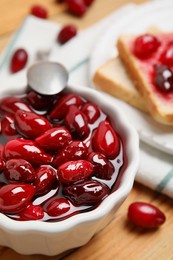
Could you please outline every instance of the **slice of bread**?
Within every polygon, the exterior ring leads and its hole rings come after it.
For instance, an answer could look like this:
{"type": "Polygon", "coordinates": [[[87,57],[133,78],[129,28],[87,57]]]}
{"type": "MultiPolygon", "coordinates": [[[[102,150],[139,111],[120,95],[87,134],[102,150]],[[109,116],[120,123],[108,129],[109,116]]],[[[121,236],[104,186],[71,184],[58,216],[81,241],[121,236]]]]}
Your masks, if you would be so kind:
{"type": "MultiPolygon", "coordinates": [[[[131,35],[123,35],[119,37],[118,41],[117,46],[119,53],[119,54],[128,73],[131,77],[137,88],[142,96],[148,110],[154,119],[162,124],[173,125],[173,93],[169,94],[169,97],[167,98],[158,91],[153,91],[153,87],[149,76],[146,72],[145,69],[142,69],[142,61],[137,58],[131,51],[129,43],[131,44],[137,36],[131,35]]],[[[162,39],[163,35],[167,35],[162,33],[158,36],[162,39]]],[[[172,39],[173,39],[173,34],[171,35],[172,39]]],[[[158,35],[159,34],[157,32],[156,35],[158,35]]]]}
{"type": "Polygon", "coordinates": [[[135,87],[133,82],[132,81],[128,76],[126,70],[123,65],[121,59],[118,57],[108,61],[100,67],[97,70],[94,75],[93,80],[94,85],[99,89],[108,93],[120,99],[141,110],[146,112],[147,110],[142,97],[135,87]]]}

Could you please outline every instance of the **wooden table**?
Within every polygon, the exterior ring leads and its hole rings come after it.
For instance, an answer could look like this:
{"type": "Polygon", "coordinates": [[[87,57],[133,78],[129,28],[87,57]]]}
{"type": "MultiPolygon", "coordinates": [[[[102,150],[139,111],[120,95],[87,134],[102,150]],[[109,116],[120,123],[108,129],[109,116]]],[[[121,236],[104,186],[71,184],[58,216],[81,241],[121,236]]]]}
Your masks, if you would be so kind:
{"type": "MultiPolygon", "coordinates": [[[[140,259],[144,260],[173,259],[173,248],[172,244],[173,238],[173,201],[164,195],[157,194],[143,186],[135,183],[133,190],[125,202],[120,208],[117,213],[117,217],[103,230],[92,239],[89,243],[82,247],[74,250],[64,256],[60,256],[50,257],[37,255],[31,256],[26,256],[20,255],[8,248],[0,247],[0,260],[6,260],[10,259],[17,260],[44,260],[48,259],[53,260],[57,259],[80,260],[88,259],[91,260],[108,260],[121,259],[136,260],[140,259]],[[153,203],[165,212],[167,219],[166,223],[159,230],[149,231],[145,231],[135,228],[128,223],[126,217],[127,209],[130,203],[139,200],[153,203]]],[[[18,27],[29,11],[32,4],[39,3],[45,6],[49,11],[49,19],[65,24],[70,22],[76,24],[81,29],[85,28],[99,20],[110,13],[117,8],[129,2],[128,0],[95,0],[94,4],[83,18],[77,18],[68,14],[64,4],[58,4],[53,0],[17,0],[13,1],[9,0],[0,0],[0,50],[2,50],[8,42],[11,35],[18,27]]],[[[145,0],[137,0],[132,2],[140,4],[145,0]]]]}

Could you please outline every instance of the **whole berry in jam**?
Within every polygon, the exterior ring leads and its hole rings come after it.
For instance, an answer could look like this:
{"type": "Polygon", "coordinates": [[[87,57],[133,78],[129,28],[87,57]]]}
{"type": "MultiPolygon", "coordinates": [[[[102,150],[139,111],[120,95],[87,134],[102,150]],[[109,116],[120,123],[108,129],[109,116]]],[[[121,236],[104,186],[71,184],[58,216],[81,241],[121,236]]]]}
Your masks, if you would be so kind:
{"type": "Polygon", "coordinates": [[[23,159],[11,159],[7,161],[6,161],[4,173],[6,178],[9,182],[18,182],[16,181],[25,182],[33,182],[35,179],[35,174],[34,169],[31,164],[27,161],[23,159]]]}
{"type": "Polygon", "coordinates": [[[112,177],[115,170],[113,165],[110,161],[106,159],[106,157],[99,153],[93,152],[91,152],[88,156],[87,158],[92,164],[94,168],[93,173],[93,175],[101,179],[103,179],[110,180],[112,177]]]}
{"type": "Polygon", "coordinates": [[[58,169],[57,173],[58,175],[58,179],[59,179],[61,183],[73,183],[77,181],[83,180],[87,178],[92,175],[93,169],[93,165],[89,162],[85,160],[78,160],[74,161],[69,161],[59,166],[58,169]]]}
{"type": "Polygon", "coordinates": [[[15,125],[18,130],[19,133],[25,137],[30,139],[34,139],[52,127],[49,121],[44,117],[33,112],[24,111],[22,110],[18,110],[15,114],[14,118],[15,122],[15,125]]]}
{"type": "Polygon", "coordinates": [[[22,158],[29,162],[33,165],[36,166],[34,165],[50,164],[52,160],[52,156],[49,154],[45,153],[43,149],[39,148],[39,147],[36,142],[29,140],[20,138],[16,138],[9,141],[5,144],[3,152],[3,156],[5,160],[8,160],[16,158],[22,158]]]}
{"type": "Polygon", "coordinates": [[[13,73],[15,73],[21,70],[26,66],[28,59],[28,54],[26,50],[22,48],[20,48],[16,50],[13,54],[10,61],[10,71],[13,73]]]}
{"type": "Polygon", "coordinates": [[[6,97],[1,100],[0,101],[0,111],[2,111],[2,113],[6,113],[12,115],[13,115],[20,109],[22,109],[24,111],[30,111],[31,113],[31,110],[28,104],[23,100],[17,97],[11,96],[7,96],[9,97],[6,97]]]}
{"type": "Polygon", "coordinates": [[[37,110],[41,110],[39,111],[45,110],[45,111],[49,109],[52,105],[56,97],[56,95],[51,96],[50,95],[48,99],[47,96],[48,95],[42,95],[38,93],[37,93],[34,91],[30,91],[28,92],[26,97],[28,101],[33,108],[37,110]]]}
{"type": "Polygon", "coordinates": [[[159,42],[158,38],[153,35],[149,34],[143,34],[135,39],[134,44],[134,54],[139,58],[147,58],[157,50],[160,45],[160,40],[159,42]]]}
{"type": "Polygon", "coordinates": [[[5,167],[5,163],[1,157],[0,158],[0,172],[4,170],[5,167]]]}
{"type": "Polygon", "coordinates": [[[81,110],[82,110],[82,111],[86,116],[88,120],[88,123],[92,124],[98,119],[100,115],[100,111],[97,105],[90,102],[88,102],[85,104],[84,105],[81,110]]]}
{"type": "Polygon", "coordinates": [[[0,158],[2,158],[3,154],[4,147],[0,142],[0,158]]]}
{"type": "Polygon", "coordinates": [[[31,9],[30,13],[35,16],[39,18],[46,19],[48,17],[48,13],[45,7],[44,7],[40,5],[35,5],[31,7],[31,9]]]}
{"type": "Polygon", "coordinates": [[[115,157],[119,154],[120,148],[120,144],[119,139],[116,133],[113,129],[108,121],[102,121],[99,125],[94,134],[92,141],[92,146],[94,151],[97,152],[101,153],[109,159],[115,159],[115,157]]]}
{"type": "Polygon", "coordinates": [[[78,95],[72,94],[66,94],[64,95],[58,99],[53,108],[51,112],[50,113],[50,119],[53,120],[62,120],[66,115],[70,106],[72,105],[76,105],[78,107],[82,105],[82,101],[80,97],[78,95]]]}
{"type": "Polygon", "coordinates": [[[64,26],[60,31],[57,38],[58,43],[63,44],[67,42],[75,36],[77,35],[77,27],[75,25],[71,24],[64,26]]]}
{"type": "Polygon", "coordinates": [[[68,161],[73,160],[85,159],[88,153],[88,149],[85,143],[81,141],[75,140],[74,140],[62,148],[56,155],[53,160],[52,165],[56,168],[62,164],[68,161]]]}
{"type": "Polygon", "coordinates": [[[161,63],[168,66],[173,66],[173,42],[170,42],[166,48],[161,55],[160,60],[161,63]]]}
{"type": "Polygon", "coordinates": [[[35,140],[39,146],[48,151],[57,151],[67,144],[72,140],[72,138],[70,132],[64,127],[60,126],[58,127],[52,128],[47,131],[35,139],[35,140]]]}
{"type": "Polygon", "coordinates": [[[14,119],[13,117],[9,115],[5,115],[2,119],[1,124],[1,130],[3,135],[7,137],[11,137],[19,135],[18,134],[14,123],[14,119]]]}
{"type": "Polygon", "coordinates": [[[84,0],[66,0],[67,5],[69,12],[70,12],[76,16],[80,17],[84,15],[87,10],[87,8],[84,0]]]}
{"type": "Polygon", "coordinates": [[[36,178],[34,183],[36,187],[36,192],[40,194],[44,194],[51,190],[56,180],[56,174],[55,170],[51,167],[46,165],[41,165],[40,167],[36,169],[35,174],[36,178]]]}
{"type": "Polygon", "coordinates": [[[69,211],[70,209],[70,205],[69,201],[65,198],[56,198],[47,205],[45,210],[49,216],[53,216],[53,217],[61,215],[69,211]]]}
{"type": "Polygon", "coordinates": [[[10,214],[19,212],[22,210],[29,204],[33,197],[35,193],[35,187],[29,184],[22,184],[18,183],[20,184],[7,184],[0,188],[0,199],[1,197],[0,204],[0,211],[6,213],[10,213],[10,214]]]}
{"type": "Polygon", "coordinates": [[[84,113],[80,110],[74,105],[70,106],[67,114],[65,118],[65,124],[66,126],[70,131],[73,137],[78,139],[82,139],[88,136],[89,132],[88,121],[87,123],[87,118],[84,113]]]}
{"type": "Polygon", "coordinates": [[[135,202],[131,204],[128,209],[128,217],[129,221],[135,225],[135,226],[145,228],[156,228],[163,224],[165,222],[166,218],[163,212],[161,211],[155,206],[151,204],[143,202],[135,202]]]}
{"type": "Polygon", "coordinates": [[[168,68],[168,67],[164,65],[159,64],[155,66],[155,70],[154,83],[159,91],[163,93],[168,93],[173,92],[173,74],[172,70],[168,68]]]}
{"type": "Polygon", "coordinates": [[[70,185],[66,187],[64,187],[63,191],[64,193],[74,205],[95,205],[109,195],[110,191],[108,187],[105,185],[97,181],[93,180],[85,180],[85,181],[70,185]]]}
{"type": "Polygon", "coordinates": [[[23,211],[19,213],[20,219],[21,220],[39,220],[43,218],[44,216],[44,212],[41,206],[37,205],[33,205],[32,203],[28,205],[23,211]]]}

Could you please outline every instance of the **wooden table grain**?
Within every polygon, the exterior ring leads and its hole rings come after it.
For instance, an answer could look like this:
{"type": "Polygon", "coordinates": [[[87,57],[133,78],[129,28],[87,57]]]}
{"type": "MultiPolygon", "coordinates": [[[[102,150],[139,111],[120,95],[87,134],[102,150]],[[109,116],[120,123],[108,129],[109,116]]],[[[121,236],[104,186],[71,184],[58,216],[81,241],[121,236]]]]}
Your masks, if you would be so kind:
{"type": "MultiPolygon", "coordinates": [[[[0,260],[44,260],[48,259],[53,260],[57,259],[76,260],[82,260],[86,259],[93,260],[108,260],[121,259],[136,260],[140,259],[145,260],[160,260],[164,259],[169,260],[173,259],[173,249],[172,245],[173,239],[173,201],[167,197],[150,190],[142,185],[135,183],[131,193],[118,211],[114,220],[103,230],[93,237],[89,243],[82,247],[69,252],[60,256],[46,257],[48,256],[37,255],[27,256],[21,255],[8,248],[0,247],[0,260]],[[130,203],[135,201],[140,201],[151,202],[165,212],[167,220],[163,226],[157,230],[149,231],[145,231],[134,227],[127,222],[127,209],[130,203]]],[[[6,46],[12,34],[22,22],[24,18],[28,13],[33,4],[42,4],[49,10],[49,19],[63,24],[70,23],[76,24],[81,29],[85,28],[98,21],[102,18],[109,14],[117,8],[129,2],[128,0],[96,0],[85,16],[82,18],[78,18],[71,15],[67,12],[65,4],[57,4],[55,0],[13,0],[0,0],[0,51],[6,46]]],[[[142,0],[137,0],[132,2],[139,4],[146,1],[142,0]]]]}

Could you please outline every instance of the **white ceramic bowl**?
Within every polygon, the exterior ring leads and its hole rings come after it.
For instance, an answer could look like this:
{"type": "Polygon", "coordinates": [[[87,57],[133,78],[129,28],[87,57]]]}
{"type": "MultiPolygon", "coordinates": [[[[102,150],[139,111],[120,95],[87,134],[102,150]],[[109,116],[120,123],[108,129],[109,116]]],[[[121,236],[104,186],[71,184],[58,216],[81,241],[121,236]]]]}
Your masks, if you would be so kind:
{"type": "MultiPolygon", "coordinates": [[[[139,161],[139,141],[137,133],[129,123],[125,115],[119,108],[115,99],[108,95],[86,87],[77,86],[75,87],[68,87],[69,91],[76,93],[97,104],[111,117],[113,126],[115,126],[117,130],[120,134],[124,142],[127,161],[127,165],[122,175],[119,180],[119,186],[117,190],[112,193],[95,209],[88,212],[75,215],[63,221],[50,223],[49,222],[33,221],[16,221],[11,219],[0,213],[0,245],[9,247],[21,254],[33,254],[56,255],[70,249],[82,246],[90,240],[93,236],[95,234],[103,228],[115,217],[115,213],[119,207],[127,197],[132,188],[139,161]]],[[[16,88],[6,89],[0,88],[0,94],[1,98],[7,95],[17,93],[16,88]]],[[[24,92],[25,88],[18,90],[18,92],[24,92]]]]}

